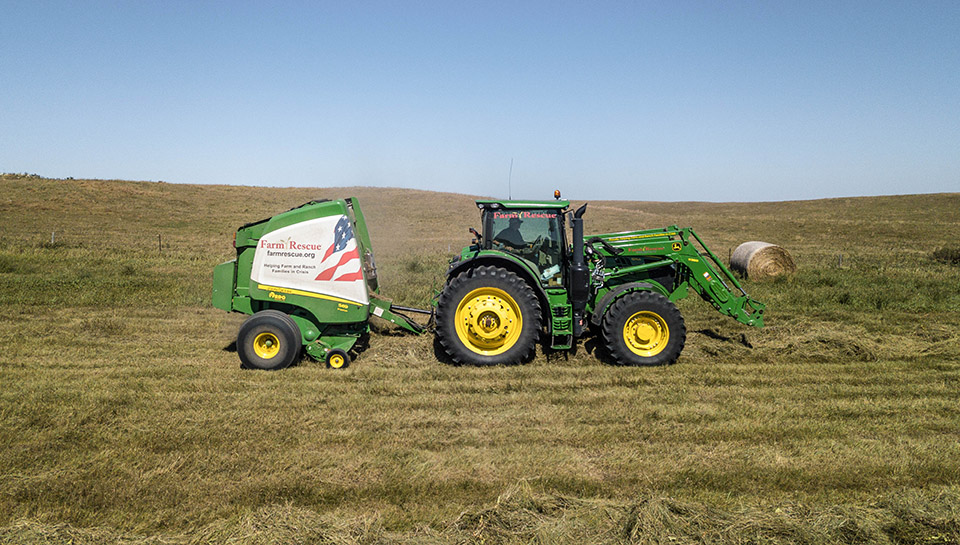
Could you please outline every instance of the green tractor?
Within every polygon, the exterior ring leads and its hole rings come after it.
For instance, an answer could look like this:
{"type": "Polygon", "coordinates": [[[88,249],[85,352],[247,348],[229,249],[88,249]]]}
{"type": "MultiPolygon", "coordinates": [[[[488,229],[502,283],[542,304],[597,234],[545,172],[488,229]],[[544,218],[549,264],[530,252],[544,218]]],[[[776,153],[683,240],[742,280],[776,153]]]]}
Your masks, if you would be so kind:
{"type": "Polygon", "coordinates": [[[549,346],[555,350],[570,349],[591,325],[613,361],[621,365],[663,365],[675,362],[684,346],[686,335],[684,320],[674,303],[688,295],[691,289],[720,312],[750,326],[762,327],[764,305],[750,297],[730,272],[691,229],[678,227],[584,236],[583,223],[586,203],[571,214],[557,191],[554,201],[480,200],[482,234],[471,227],[475,241],[451,261],[445,286],[437,301],[437,337],[449,356],[458,363],[473,365],[513,364],[531,357],[542,331],[549,335],[549,346]],[[565,240],[569,221],[572,241],[565,240]]]}

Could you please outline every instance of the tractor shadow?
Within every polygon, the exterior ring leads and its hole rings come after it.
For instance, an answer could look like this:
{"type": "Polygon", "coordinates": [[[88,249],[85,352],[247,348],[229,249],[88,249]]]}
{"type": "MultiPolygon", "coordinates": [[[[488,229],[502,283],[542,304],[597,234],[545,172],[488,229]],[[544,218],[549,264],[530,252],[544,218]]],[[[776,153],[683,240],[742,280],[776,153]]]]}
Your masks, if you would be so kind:
{"type": "Polygon", "coordinates": [[[574,339],[570,349],[552,349],[550,345],[551,337],[547,334],[542,334],[540,341],[541,350],[548,362],[560,360],[567,361],[572,357],[577,357],[584,353],[596,359],[599,363],[616,366],[616,363],[609,363],[614,360],[609,355],[603,342],[602,335],[591,325],[580,338],[574,339]]]}
{"type": "Polygon", "coordinates": [[[747,338],[746,334],[742,333],[736,336],[726,336],[712,329],[708,328],[707,329],[703,329],[691,331],[693,333],[701,334],[709,338],[727,343],[738,343],[748,348],[754,348],[747,338]]]}
{"type": "Polygon", "coordinates": [[[566,362],[572,357],[577,357],[583,349],[589,354],[595,353],[591,348],[583,344],[580,339],[574,339],[570,349],[555,349],[551,347],[551,335],[542,332],[539,340],[540,350],[547,362],[555,362],[561,360],[566,362]]]}
{"type": "Polygon", "coordinates": [[[598,332],[591,332],[583,338],[582,344],[585,351],[596,359],[601,364],[612,367],[623,367],[625,366],[617,361],[610,352],[604,341],[602,334],[598,332]]]}

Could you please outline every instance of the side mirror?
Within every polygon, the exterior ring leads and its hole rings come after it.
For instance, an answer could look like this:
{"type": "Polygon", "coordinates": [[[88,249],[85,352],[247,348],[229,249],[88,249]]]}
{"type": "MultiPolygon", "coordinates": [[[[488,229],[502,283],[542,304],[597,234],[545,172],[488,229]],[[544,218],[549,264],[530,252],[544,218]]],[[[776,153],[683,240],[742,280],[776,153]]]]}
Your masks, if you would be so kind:
{"type": "Polygon", "coordinates": [[[472,228],[469,228],[469,232],[471,233],[475,236],[477,244],[481,243],[482,239],[482,235],[474,228],[470,227],[472,228]]]}

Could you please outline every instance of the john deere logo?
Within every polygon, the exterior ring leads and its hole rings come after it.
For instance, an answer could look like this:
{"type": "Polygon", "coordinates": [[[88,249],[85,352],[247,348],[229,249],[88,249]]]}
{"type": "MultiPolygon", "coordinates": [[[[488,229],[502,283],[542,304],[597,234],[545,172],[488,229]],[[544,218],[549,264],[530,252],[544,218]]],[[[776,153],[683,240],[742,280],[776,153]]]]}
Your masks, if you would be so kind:
{"type": "Polygon", "coordinates": [[[681,250],[682,248],[682,244],[679,242],[674,242],[672,245],[672,250],[677,252],[681,250]]]}

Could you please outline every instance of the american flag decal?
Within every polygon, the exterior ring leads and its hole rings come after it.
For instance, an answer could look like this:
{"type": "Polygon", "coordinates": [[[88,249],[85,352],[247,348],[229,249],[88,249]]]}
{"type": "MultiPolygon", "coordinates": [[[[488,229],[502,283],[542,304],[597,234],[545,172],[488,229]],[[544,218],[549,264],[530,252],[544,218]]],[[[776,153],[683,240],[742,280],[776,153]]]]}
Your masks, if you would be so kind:
{"type": "Polygon", "coordinates": [[[321,281],[354,281],[363,279],[362,271],[359,266],[360,258],[356,242],[349,219],[344,215],[336,225],[334,233],[334,242],[326,251],[321,261],[321,272],[314,280],[321,281]]]}

